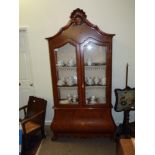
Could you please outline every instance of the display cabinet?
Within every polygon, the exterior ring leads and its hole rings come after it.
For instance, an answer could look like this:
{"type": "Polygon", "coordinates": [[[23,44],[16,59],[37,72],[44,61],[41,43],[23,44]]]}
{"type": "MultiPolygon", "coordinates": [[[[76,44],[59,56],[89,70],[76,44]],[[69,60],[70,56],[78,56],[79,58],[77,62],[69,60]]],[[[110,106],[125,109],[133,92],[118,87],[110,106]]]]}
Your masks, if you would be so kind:
{"type": "Polygon", "coordinates": [[[101,134],[111,136],[113,136],[115,129],[115,125],[112,116],[111,111],[112,107],[111,100],[111,86],[112,56],[112,39],[115,34],[109,34],[102,31],[96,26],[90,23],[87,19],[87,17],[84,11],[80,9],[75,9],[71,14],[69,23],[65,26],[55,35],[51,37],[47,38],[49,46],[49,51],[51,71],[51,76],[53,88],[54,104],[54,117],[51,124],[51,128],[53,132],[55,137],[62,134],[95,135],[101,134]]]}

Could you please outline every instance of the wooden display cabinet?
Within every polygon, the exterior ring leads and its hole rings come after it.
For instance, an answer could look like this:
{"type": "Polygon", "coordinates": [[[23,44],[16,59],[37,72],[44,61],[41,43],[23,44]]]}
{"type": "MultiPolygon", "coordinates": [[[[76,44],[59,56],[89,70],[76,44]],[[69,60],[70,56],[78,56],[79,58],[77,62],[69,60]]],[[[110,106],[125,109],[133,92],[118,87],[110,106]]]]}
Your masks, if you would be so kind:
{"type": "Polygon", "coordinates": [[[51,124],[51,129],[56,137],[61,134],[98,135],[102,134],[104,135],[113,136],[115,129],[115,125],[112,117],[111,110],[112,108],[111,99],[112,57],[112,39],[115,34],[109,34],[102,31],[96,26],[90,23],[87,19],[87,17],[84,11],[78,8],[71,13],[70,20],[68,24],[62,28],[60,30],[57,34],[51,37],[47,38],[49,46],[50,60],[52,80],[53,87],[54,105],[54,116],[53,120],[51,124]]]}

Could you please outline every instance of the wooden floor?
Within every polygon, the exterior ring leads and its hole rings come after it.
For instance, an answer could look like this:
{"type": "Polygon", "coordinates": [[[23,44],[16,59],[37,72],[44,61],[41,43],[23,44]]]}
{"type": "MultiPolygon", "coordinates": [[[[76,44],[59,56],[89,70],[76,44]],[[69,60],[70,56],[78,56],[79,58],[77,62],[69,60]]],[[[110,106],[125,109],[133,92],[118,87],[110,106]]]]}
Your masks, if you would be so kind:
{"type": "Polygon", "coordinates": [[[130,138],[132,139],[120,139],[117,145],[117,155],[135,155],[135,145],[134,138],[130,138]]]}

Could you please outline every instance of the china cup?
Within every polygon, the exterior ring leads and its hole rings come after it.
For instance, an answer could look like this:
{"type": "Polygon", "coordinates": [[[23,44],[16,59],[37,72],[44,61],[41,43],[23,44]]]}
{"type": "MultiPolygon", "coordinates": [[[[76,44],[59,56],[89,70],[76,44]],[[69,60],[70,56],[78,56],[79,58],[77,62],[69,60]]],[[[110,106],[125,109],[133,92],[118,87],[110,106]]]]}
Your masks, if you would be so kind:
{"type": "Polygon", "coordinates": [[[96,103],[96,96],[91,96],[90,99],[90,103],[96,103]]]}
{"type": "Polygon", "coordinates": [[[57,66],[64,66],[64,61],[62,60],[60,60],[57,62],[57,66]]]}
{"type": "Polygon", "coordinates": [[[74,67],[75,63],[73,59],[70,59],[68,62],[68,66],[72,67],[73,65],[74,67]]]}
{"type": "Polygon", "coordinates": [[[106,79],[105,78],[101,78],[100,83],[102,85],[104,85],[106,83],[106,79]]]}
{"type": "Polygon", "coordinates": [[[94,96],[91,96],[91,101],[95,101],[96,97],[97,96],[92,95],[94,96]]]}
{"type": "Polygon", "coordinates": [[[70,94],[67,95],[67,99],[70,103],[72,100],[72,95],[70,94]]]}
{"type": "Polygon", "coordinates": [[[68,77],[66,80],[67,85],[70,86],[74,85],[74,81],[72,77],[68,77]]]}
{"type": "Polygon", "coordinates": [[[88,77],[86,81],[87,84],[89,85],[93,85],[93,83],[94,83],[92,78],[90,77],[88,77]]]}
{"type": "Polygon", "coordinates": [[[58,86],[62,86],[66,83],[64,81],[60,80],[58,80],[57,84],[58,86]]]}
{"type": "Polygon", "coordinates": [[[99,82],[99,78],[98,77],[94,77],[94,83],[97,85],[99,82]]]}
{"type": "Polygon", "coordinates": [[[75,93],[73,96],[73,102],[76,102],[77,100],[77,95],[75,93]]]}
{"type": "Polygon", "coordinates": [[[90,66],[92,65],[92,61],[89,57],[87,60],[87,65],[90,66]]]}

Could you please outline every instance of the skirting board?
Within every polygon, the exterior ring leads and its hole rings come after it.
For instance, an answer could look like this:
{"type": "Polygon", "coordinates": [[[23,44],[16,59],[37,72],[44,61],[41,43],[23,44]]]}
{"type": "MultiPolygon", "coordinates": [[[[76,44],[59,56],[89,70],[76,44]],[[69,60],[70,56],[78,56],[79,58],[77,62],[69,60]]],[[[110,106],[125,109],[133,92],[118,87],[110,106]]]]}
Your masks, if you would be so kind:
{"type": "Polygon", "coordinates": [[[51,126],[51,121],[45,121],[45,125],[49,126],[50,124],[51,126]]]}

